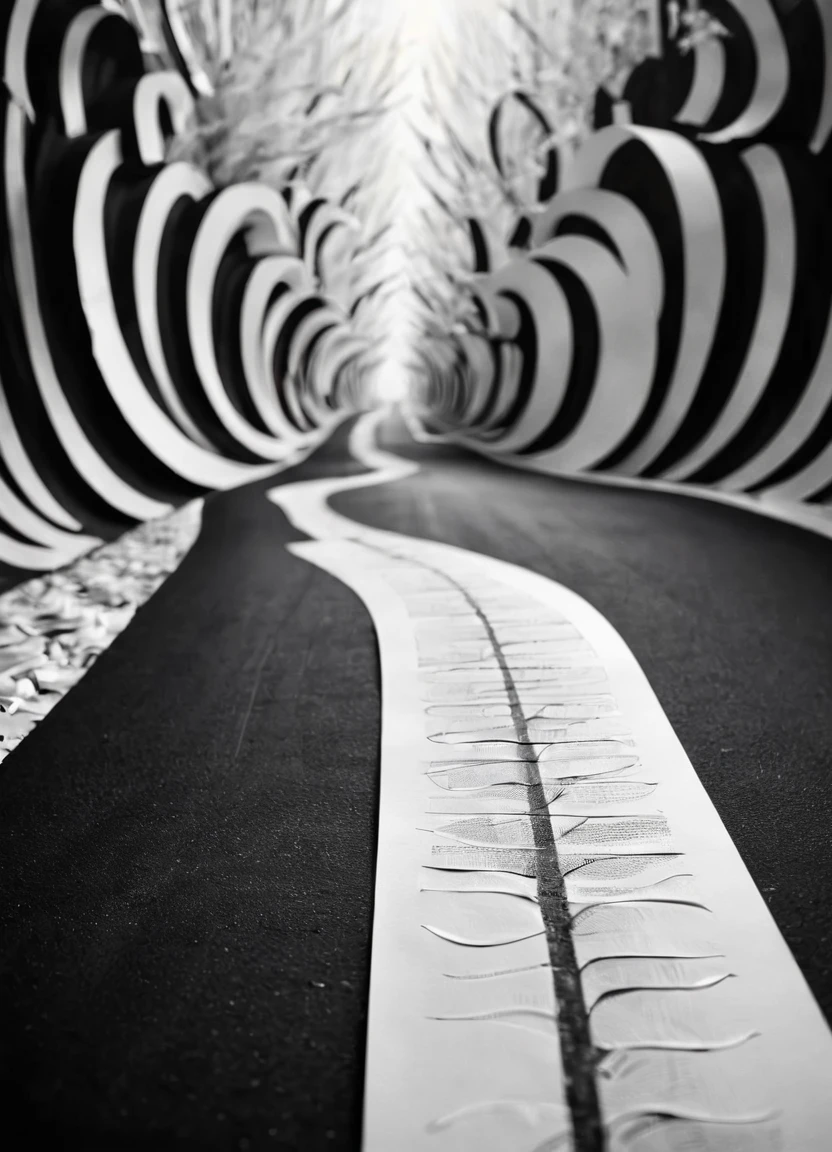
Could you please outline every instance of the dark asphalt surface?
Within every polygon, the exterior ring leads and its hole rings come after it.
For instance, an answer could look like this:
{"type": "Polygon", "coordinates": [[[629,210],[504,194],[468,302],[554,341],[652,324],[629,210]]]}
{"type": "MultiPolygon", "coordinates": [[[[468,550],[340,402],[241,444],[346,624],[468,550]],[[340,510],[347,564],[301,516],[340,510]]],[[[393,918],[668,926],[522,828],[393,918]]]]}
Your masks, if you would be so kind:
{"type": "MultiPolygon", "coordinates": [[[[363,606],[340,582],[285,552],[285,543],[302,538],[262,494],[276,483],[347,472],[345,427],[307,463],[272,480],[209,500],[201,537],[184,562],[81,683],[0,768],[0,1094],[6,1131],[19,1127],[30,1144],[88,1152],[358,1149],[378,777],[379,697],[375,639],[363,606]]],[[[392,424],[383,440],[429,466],[411,479],[338,497],[335,506],[357,520],[495,555],[564,582],[599,608],[620,631],[641,663],[828,1016],[832,1016],[832,919],[830,893],[832,718],[832,542],[725,507],[661,495],[592,487],[506,470],[455,450],[415,446],[392,424]]]]}
{"type": "Polygon", "coordinates": [[[302,538],[263,495],[274,483],[344,472],[346,428],[313,460],[272,480],[208,501],[201,538],[179,568],[72,692],[0,769],[0,1068],[4,1129],[24,1133],[31,1146],[101,1152],[186,1150],[349,1149],[358,1147],[377,801],[379,697],[375,636],[363,606],[340,582],[287,553],[285,543],[302,538]]]}

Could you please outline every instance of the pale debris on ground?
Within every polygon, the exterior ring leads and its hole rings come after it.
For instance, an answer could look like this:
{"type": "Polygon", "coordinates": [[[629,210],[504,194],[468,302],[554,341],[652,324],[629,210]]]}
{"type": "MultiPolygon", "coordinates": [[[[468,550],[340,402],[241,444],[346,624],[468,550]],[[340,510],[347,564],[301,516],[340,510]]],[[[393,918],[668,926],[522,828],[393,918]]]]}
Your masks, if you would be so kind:
{"type": "Polygon", "coordinates": [[[138,608],[143,605],[180,563],[197,538],[201,525],[203,501],[197,499],[165,518],[140,525],[112,543],[106,544],[61,570],[30,580],[0,595],[0,763],[84,674],[95,660],[127,626],[138,608]]]}

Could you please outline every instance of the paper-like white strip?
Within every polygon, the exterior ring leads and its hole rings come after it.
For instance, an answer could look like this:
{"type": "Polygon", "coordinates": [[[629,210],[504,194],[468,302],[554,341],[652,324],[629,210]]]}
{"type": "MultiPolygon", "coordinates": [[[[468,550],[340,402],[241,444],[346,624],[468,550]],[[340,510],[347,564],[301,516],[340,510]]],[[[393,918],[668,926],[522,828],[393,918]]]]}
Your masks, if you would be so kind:
{"type": "Polygon", "coordinates": [[[605,619],[578,596],[549,580],[484,556],[363,527],[333,512],[325,500],[336,492],[409,475],[416,466],[374,450],[372,416],[352,434],[353,453],[377,474],[287,486],[270,494],[295,525],[318,541],[290,546],[292,551],[341,578],[366,602],[378,634],[382,676],[382,765],[378,863],[372,959],[364,1137],[364,1152],[535,1152],[615,1150],[654,1152],[677,1146],[727,1151],[823,1150],[832,1122],[829,1082],[832,1036],[766,907],[633,655],[605,619]],[[575,1103],[577,1074],[552,965],[552,879],[542,879],[555,851],[565,924],[594,1058],[591,1080],[600,1128],[594,1131],[575,1103]]]}

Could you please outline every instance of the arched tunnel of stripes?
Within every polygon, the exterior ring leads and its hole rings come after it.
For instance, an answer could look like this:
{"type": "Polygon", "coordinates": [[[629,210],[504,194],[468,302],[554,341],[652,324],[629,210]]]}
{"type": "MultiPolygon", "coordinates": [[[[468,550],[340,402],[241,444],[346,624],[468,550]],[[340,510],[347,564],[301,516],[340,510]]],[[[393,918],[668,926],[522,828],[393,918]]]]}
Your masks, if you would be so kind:
{"type": "MultiPolygon", "coordinates": [[[[636,67],[619,101],[601,89],[595,104],[595,132],[576,149],[551,152],[534,211],[518,219],[505,239],[484,220],[469,220],[477,323],[439,343],[422,342],[411,364],[412,403],[427,427],[500,457],[551,472],[594,472],[686,482],[794,501],[823,501],[832,494],[832,239],[827,213],[832,112],[832,7],[827,0],[710,0],[709,9],[729,32],[682,52],[661,3],[662,54],[636,67]]],[[[326,295],[326,262],[353,226],[343,210],[319,198],[307,202],[251,182],[217,190],[196,166],[164,160],[166,139],[184,123],[199,85],[173,21],[165,25],[175,71],[147,71],[136,30],[122,13],[87,0],[14,0],[0,15],[3,48],[0,327],[0,563],[8,570],[45,570],[202,492],[241,484],[317,442],[343,411],[366,404],[362,341],[345,312],[326,295]]],[[[500,105],[489,124],[499,167],[500,105]]],[[[513,94],[534,115],[534,103],[513,94]]]]}
{"type": "Polygon", "coordinates": [[[199,168],[183,162],[165,163],[166,140],[186,122],[196,89],[170,23],[167,30],[183,71],[146,71],[137,31],[123,14],[85,0],[15,0],[0,16],[5,76],[0,97],[2,172],[0,316],[0,564],[11,570],[51,569],[138,521],[155,518],[199,493],[241,484],[313,443],[359,394],[353,366],[363,347],[347,316],[325,294],[327,253],[354,230],[348,214],[320,198],[299,203],[262,184],[246,183],[217,190],[199,168]]]}
{"type": "Polygon", "coordinates": [[[729,492],[758,492],[784,501],[823,501],[832,496],[832,254],[828,212],[832,115],[832,6],[825,0],[712,0],[707,7],[728,31],[683,53],[670,25],[669,5],[661,5],[663,54],[636,67],[619,101],[601,90],[595,104],[595,132],[574,151],[553,152],[548,166],[555,186],[509,240],[489,234],[488,221],[470,220],[479,329],[459,334],[453,358],[427,347],[418,365],[422,414],[434,430],[453,430],[467,443],[545,471],[604,473],[707,485],[729,492]]]}

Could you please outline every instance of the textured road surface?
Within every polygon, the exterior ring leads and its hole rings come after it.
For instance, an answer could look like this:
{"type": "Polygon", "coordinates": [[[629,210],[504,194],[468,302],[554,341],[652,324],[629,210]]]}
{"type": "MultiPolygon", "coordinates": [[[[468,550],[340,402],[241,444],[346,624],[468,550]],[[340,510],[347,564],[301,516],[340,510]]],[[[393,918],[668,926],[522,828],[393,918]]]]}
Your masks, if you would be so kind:
{"type": "MultiPolygon", "coordinates": [[[[4,1127],[25,1131],[29,1143],[82,1152],[254,1152],[358,1149],[378,774],[379,696],[374,635],[361,603],[341,583],[286,553],[285,544],[300,537],[263,494],[275,480],[209,500],[201,537],[185,561],[82,682],[4,764],[0,776],[0,1074],[4,1127]]],[[[509,471],[455,450],[415,446],[399,424],[390,424],[384,443],[424,463],[424,471],[408,480],[337,497],[337,509],[365,523],[448,542],[521,564],[574,588],[608,617],[638,657],[824,1009],[832,1017],[832,913],[830,909],[832,714],[832,542],[732,509],[658,494],[602,489],[509,471]]],[[[278,482],[350,472],[344,428],[312,458],[278,482]]]]}

